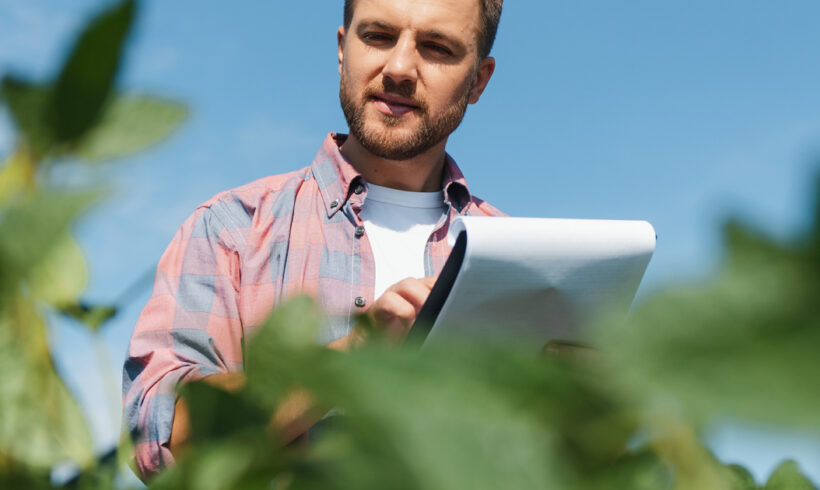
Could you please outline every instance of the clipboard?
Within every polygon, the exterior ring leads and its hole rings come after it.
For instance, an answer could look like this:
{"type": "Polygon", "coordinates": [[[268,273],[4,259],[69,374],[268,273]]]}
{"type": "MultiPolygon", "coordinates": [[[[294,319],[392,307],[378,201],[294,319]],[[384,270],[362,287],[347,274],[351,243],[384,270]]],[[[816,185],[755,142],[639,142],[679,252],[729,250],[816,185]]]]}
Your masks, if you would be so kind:
{"type": "Polygon", "coordinates": [[[450,235],[452,251],[408,335],[408,342],[425,345],[441,340],[504,342],[540,350],[549,342],[584,342],[586,326],[600,313],[627,314],[655,248],[657,234],[647,221],[493,217],[458,217],[451,222],[450,235]]]}

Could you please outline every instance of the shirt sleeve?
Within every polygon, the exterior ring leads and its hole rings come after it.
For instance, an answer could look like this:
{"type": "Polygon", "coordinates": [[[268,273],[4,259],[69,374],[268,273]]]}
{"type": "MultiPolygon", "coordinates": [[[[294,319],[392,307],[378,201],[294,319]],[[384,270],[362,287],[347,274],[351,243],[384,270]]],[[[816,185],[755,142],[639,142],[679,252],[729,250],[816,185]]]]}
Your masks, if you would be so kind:
{"type": "Polygon", "coordinates": [[[158,263],[152,295],[139,318],[131,338],[123,372],[124,429],[129,432],[135,444],[136,465],[142,478],[146,480],[173,461],[169,446],[177,388],[180,384],[215,374],[241,371],[243,332],[238,312],[240,271],[239,253],[229,231],[210,208],[206,206],[198,209],[183,223],[158,263]]]}

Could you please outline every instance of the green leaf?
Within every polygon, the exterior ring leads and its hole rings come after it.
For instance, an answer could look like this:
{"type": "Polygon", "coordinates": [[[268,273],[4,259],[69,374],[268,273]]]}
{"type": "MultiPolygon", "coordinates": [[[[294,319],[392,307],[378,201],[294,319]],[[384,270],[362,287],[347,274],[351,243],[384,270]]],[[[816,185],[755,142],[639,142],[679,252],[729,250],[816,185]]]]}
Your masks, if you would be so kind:
{"type": "Polygon", "coordinates": [[[820,385],[816,381],[814,373],[820,372],[820,359],[814,347],[820,344],[820,311],[817,307],[818,276],[805,250],[794,244],[779,244],[739,225],[732,225],[728,230],[729,254],[726,267],[714,281],[704,286],[679,287],[658,295],[636,308],[632,319],[623,324],[611,323],[601,325],[598,343],[606,348],[636,390],[644,392],[647,399],[661,400],[684,409],[686,414],[703,423],[728,416],[801,427],[819,427],[820,421],[814,409],[820,402],[820,385]]]}
{"type": "Polygon", "coordinates": [[[33,296],[55,305],[60,305],[74,303],[86,287],[88,275],[85,258],[78,244],[69,233],[65,233],[54,240],[53,245],[43,258],[31,270],[28,281],[29,289],[33,296]]]}
{"type": "Polygon", "coordinates": [[[72,143],[78,140],[98,122],[106,103],[113,91],[115,79],[121,65],[122,51],[135,14],[135,1],[127,0],[113,5],[91,20],[80,35],[62,68],[57,79],[49,115],[53,133],[58,143],[72,143]]]}
{"type": "Polygon", "coordinates": [[[735,482],[733,483],[732,490],[756,490],[759,488],[753,476],[749,470],[741,465],[737,464],[730,464],[726,467],[731,470],[735,478],[735,482]]]}
{"type": "Polygon", "coordinates": [[[212,441],[232,435],[244,430],[257,431],[260,427],[264,428],[270,419],[271,413],[248,402],[248,400],[240,395],[227,392],[203,382],[195,382],[183,386],[180,393],[190,407],[198,407],[190,412],[191,434],[190,441],[195,444],[212,441]],[[236,415],[229,418],[223,417],[227,412],[236,415]]]}
{"type": "Polygon", "coordinates": [[[35,185],[35,171],[34,162],[28,152],[17,149],[7,161],[1,164],[0,171],[0,208],[4,207],[7,203],[12,201],[26,191],[33,189],[35,185]]]}
{"type": "Polygon", "coordinates": [[[91,305],[84,303],[64,303],[58,306],[59,311],[64,314],[81,322],[93,332],[97,331],[109,320],[116,316],[118,309],[116,306],[108,305],[91,305]]]}
{"type": "Polygon", "coordinates": [[[198,473],[194,475],[191,487],[204,490],[219,490],[227,488],[242,488],[238,483],[243,472],[249,468],[253,459],[252,448],[239,445],[233,445],[213,448],[200,455],[203,460],[198,473]]]}
{"type": "Polygon", "coordinates": [[[187,108],[182,104],[145,95],[117,96],[105,109],[100,123],[89,132],[75,149],[76,156],[94,162],[119,158],[138,152],[158,143],[164,139],[180,125],[187,116],[187,108]]]}
{"type": "Polygon", "coordinates": [[[43,469],[35,470],[31,468],[21,467],[20,462],[7,460],[4,455],[0,455],[4,460],[4,467],[0,472],[0,488],[7,489],[48,490],[53,490],[48,469],[43,469]]]}
{"type": "Polygon", "coordinates": [[[306,389],[323,409],[342,406],[345,416],[335,424],[332,417],[319,425],[308,462],[321,468],[317,471],[295,471],[294,488],[562,488],[569,482],[591,478],[615,462],[633,431],[632,422],[600,380],[584,369],[497,348],[469,350],[457,345],[427,350],[368,348],[343,355],[317,346],[309,340],[314,322],[312,310],[299,303],[282,305],[248,344],[248,393],[274,409],[282,394],[295,387],[306,389]]]}
{"type": "MultiPolygon", "coordinates": [[[[14,205],[0,211],[0,270],[4,271],[0,277],[0,292],[4,288],[14,289],[20,286],[20,281],[27,280],[37,266],[48,258],[68,232],[69,226],[74,219],[102,196],[102,192],[73,192],[41,191],[30,195],[14,203],[14,205]]],[[[41,277],[43,272],[38,273],[41,277]]]]}
{"type": "Polygon", "coordinates": [[[68,459],[87,464],[91,458],[91,439],[82,412],[57,374],[52,362],[48,346],[44,319],[21,294],[13,298],[5,297],[5,307],[0,310],[0,371],[3,375],[3,381],[0,385],[0,454],[7,455],[31,468],[47,468],[68,459]]]}
{"type": "MultiPolygon", "coordinates": [[[[309,351],[315,351],[321,349],[315,343],[315,336],[319,329],[319,325],[322,318],[314,302],[306,296],[294,297],[276,308],[262,326],[255,337],[254,345],[258,344],[249,355],[252,362],[259,361],[265,362],[269,357],[264,349],[269,347],[292,352],[309,351]]],[[[259,369],[267,369],[266,366],[259,369]]]]}
{"type": "Polygon", "coordinates": [[[248,383],[255,396],[267,402],[269,407],[274,407],[290,388],[294,386],[294,380],[285,376],[281,376],[277,369],[280,364],[276,356],[299,357],[302,363],[322,353],[324,349],[315,343],[315,335],[319,327],[320,315],[313,301],[306,297],[296,297],[277,307],[258,331],[254,333],[253,342],[249,343],[246,353],[245,363],[248,383]]]}
{"type": "Polygon", "coordinates": [[[52,137],[46,115],[47,108],[50,102],[51,90],[44,86],[34,84],[8,74],[2,80],[1,94],[7,105],[13,121],[19,131],[24,137],[29,147],[37,157],[43,156],[51,142],[52,137]]]}
{"type": "Polygon", "coordinates": [[[591,490],[595,490],[604,488],[638,490],[655,490],[669,488],[673,478],[672,471],[653,453],[647,449],[634,453],[629,453],[620,458],[609,468],[592,478],[583,488],[591,490]]]}
{"type": "Polygon", "coordinates": [[[791,460],[787,460],[780,464],[774,471],[765,485],[764,490],[816,490],[816,488],[808,478],[801,472],[797,463],[791,460]]]}
{"type": "Polygon", "coordinates": [[[277,484],[281,479],[282,469],[292,462],[292,458],[283,457],[280,451],[270,446],[264,435],[264,427],[260,429],[255,435],[246,433],[227,441],[221,440],[216,443],[190,450],[177,460],[175,465],[159,474],[151,483],[151,488],[159,490],[164,489],[194,488],[199,489],[273,489],[296,488],[291,486],[277,484]]]}

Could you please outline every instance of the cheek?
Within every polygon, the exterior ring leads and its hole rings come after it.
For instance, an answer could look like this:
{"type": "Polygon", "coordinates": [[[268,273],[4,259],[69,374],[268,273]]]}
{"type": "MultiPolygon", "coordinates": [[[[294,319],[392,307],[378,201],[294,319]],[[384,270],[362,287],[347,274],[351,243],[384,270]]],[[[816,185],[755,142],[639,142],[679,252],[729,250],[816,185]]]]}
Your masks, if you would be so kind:
{"type": "Polygon", "coordinates": [[[358,103],[361,97],[361,94],[363,90],[363,86],[357,77],[355,71],[350,70],[348,66],[343,65],[342,70],[342,75],[341,86],[347,97],[353,102],[358,103]]]}
{"type": "Polygon", "coordinates": [[[428,100],[431,105],[440,106],[449,106],[462,100],[467,96],[471,86],[471,78],[457,75],[442,74],[435,80],[431,79],[431,83],[428,89],[428,100]]]}
{"type": "Polygon", "coordinates": [[[349,86],[362,87],[366,85],[381,73],[381,68],[378,59],[374,56],[365,52],[360,46],[350,48],[349,55],[345,57],[345,61],[342,65],[342,68],[348,81],[349,86]]]}

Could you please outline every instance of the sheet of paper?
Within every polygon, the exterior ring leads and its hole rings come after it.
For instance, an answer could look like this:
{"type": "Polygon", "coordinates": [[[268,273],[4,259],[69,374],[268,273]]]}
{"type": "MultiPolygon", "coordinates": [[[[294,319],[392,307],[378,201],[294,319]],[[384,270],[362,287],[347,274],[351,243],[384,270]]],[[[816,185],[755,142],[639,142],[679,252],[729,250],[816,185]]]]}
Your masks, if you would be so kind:
{"type": "Polygon", "coordinates": [[[626,315],[654,249],[657,234],[646,221],[585,220],[536,218],[509,218],[459,217],[452,222],[450,239],[454,241],[453,252],[419,317],[420,322],[433,323],[425,338],[427,344],[449,337],[520,343],[540,349],[549,341],[584,341],[584,326],[598,311],[615,309],[626,315]]]}

